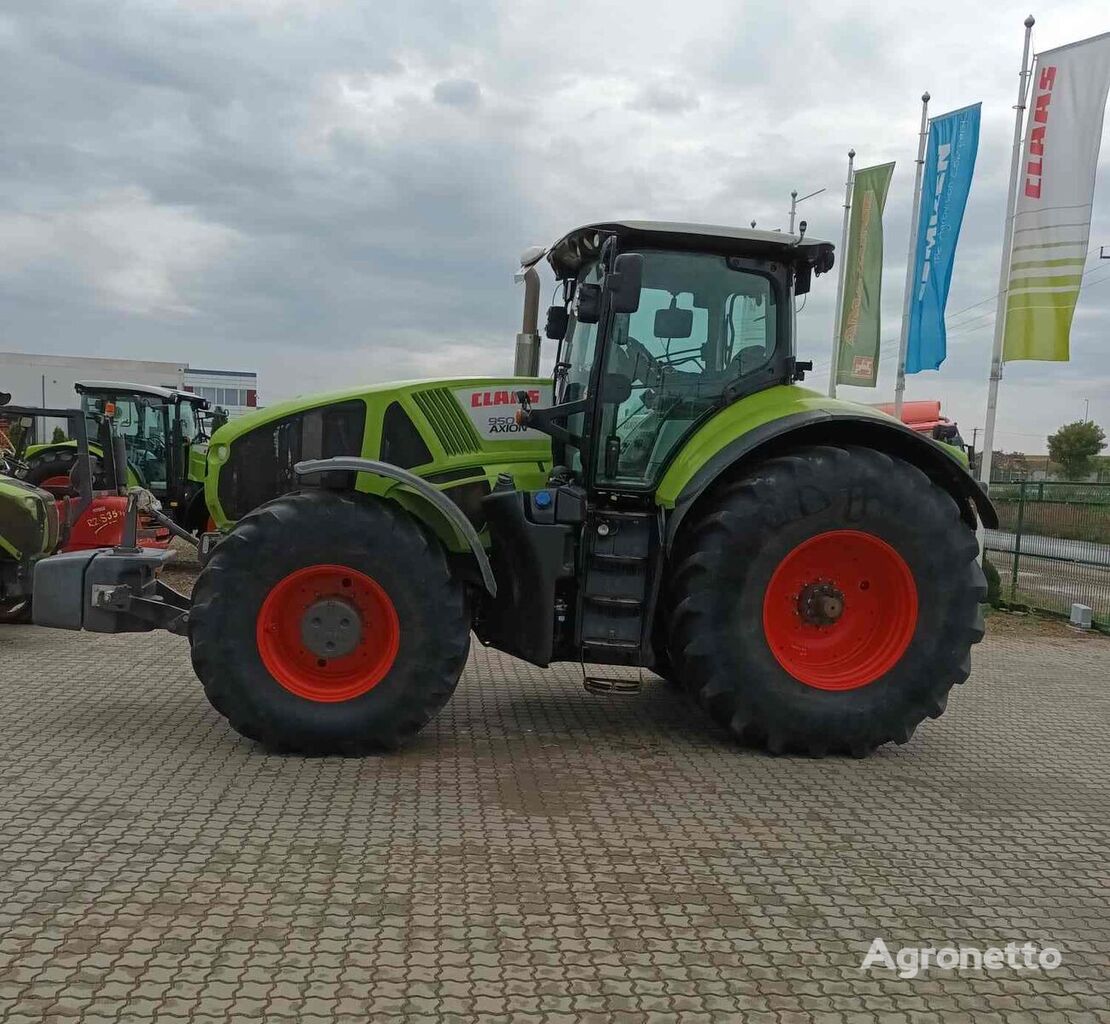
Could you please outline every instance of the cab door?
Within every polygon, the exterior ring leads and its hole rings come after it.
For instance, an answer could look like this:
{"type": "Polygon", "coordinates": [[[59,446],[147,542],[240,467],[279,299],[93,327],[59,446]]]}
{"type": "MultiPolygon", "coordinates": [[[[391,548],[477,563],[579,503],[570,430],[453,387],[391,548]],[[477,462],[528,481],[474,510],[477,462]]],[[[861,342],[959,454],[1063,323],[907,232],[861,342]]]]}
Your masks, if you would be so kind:
{"type": "Polygon", "coordinates": [[[599,376],[600,401],[595,416],[593,485],[606,490],[651,491],[670,459],[699,422],[729,402],[783,381],[789,345],[786,318],[779,315],[786,280],[775,264],[713,254],[672,251],[646,251],[639,308],[633,313],[614,314],[605,341],[604,370],[599,376]]]}

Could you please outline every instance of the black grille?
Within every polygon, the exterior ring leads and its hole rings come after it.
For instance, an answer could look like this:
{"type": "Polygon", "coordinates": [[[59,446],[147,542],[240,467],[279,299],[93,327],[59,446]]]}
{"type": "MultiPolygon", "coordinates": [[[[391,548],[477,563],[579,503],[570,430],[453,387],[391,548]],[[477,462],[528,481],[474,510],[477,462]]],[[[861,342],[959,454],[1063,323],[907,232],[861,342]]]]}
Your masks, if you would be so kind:
{"type": "MultiPolygon", "coordinates": [[[[361,401],[354,400],[301,412],[263,425],[231,442],[229,461],[221,467],[218,488],[220,503],[226,515],[236,520],[264,502],[300,486],[294,472],[295,463],[309,459],[361,455],[367,406],[361,401]]],[[[325,487],[354,487],[354,473],[334,472],[313,477],[312,484],[325,487]]]]}

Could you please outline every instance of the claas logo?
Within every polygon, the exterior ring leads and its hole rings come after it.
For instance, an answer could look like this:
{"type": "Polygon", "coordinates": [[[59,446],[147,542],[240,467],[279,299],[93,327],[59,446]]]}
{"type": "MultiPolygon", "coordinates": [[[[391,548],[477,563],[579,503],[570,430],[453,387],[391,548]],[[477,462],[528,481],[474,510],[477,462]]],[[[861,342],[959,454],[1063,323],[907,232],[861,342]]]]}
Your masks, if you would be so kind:
{"type": "Polygon", "coordinates": [[[1057,70],[1055,66],[1041,68],[1038,84],[1038,92],[1034,101],[1033,125],[1030,132],[1029,153],[1031,159],[1027,162],[1024,195],[1037,200],[1041,197],[1045,151],[1046,131],[1049,118],[1049,108],[1057,70]]]}
{"type": "MultiPolygon", "coordinates": [[[[476,408],[518,404],[515,396],[516,392],[511,390],[498,390],[494,391],[475,392],[471,393],[471,407],[476,408]]],[[[529,400],[534,404],[540,402],[540,391],[536,389],[528,391],[529,400]]]]}

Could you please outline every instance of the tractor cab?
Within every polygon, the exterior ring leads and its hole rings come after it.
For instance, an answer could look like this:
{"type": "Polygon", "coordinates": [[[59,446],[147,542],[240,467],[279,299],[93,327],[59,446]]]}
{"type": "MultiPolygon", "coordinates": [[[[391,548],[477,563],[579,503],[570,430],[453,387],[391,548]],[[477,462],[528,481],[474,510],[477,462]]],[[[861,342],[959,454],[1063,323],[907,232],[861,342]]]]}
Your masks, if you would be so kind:
{"type": "MultiPolygon", "coordinates": [[[[92,457],[104,464],[103,444],[98,434],[109,419],[126,450],[127,486],[145,488],[157,498],[177,524],[193,532],[203,529],[208,519],[202,496],[209,428],[214,414],[207,400],[189,392],[143,384],[103,381],[85,381],[74,384],[85,415],[92,457]]],[[[76,456],[73,440],[28,447],[24,479],[62,495],[70,488],[69,476],[76,456]]]]}
{"type": "Polygon", "coordinates": [[[526,408],[521,418],[540,431],[561,420],[566,425],[554,432],[556,463],[562,460],[582,481],[607,490],[650,493],[673,455],[700,422],[727,404],[768,388],[801,380],[808,366],[796,363],[794,347],[794,298],[809,291],[812,275],[826,272],[834,261],[832,244],[774,232],[659,222],[624,221],[591,225],[572,231],[531,261],[546,257],[562,287],[562,302],[549,309],[546,334],[559,345],[555,368],[557,407],[539,413],[526,408]]]}
{"type": "Polygon", "coordinates": [[[173,498],[187,475],[189,448],[208,439],[202,432],[201,413],[209,408],[206,400],[190,393],[152,386],[89,381],[76,383],[75,388],[81,398],[81,405],[92,425],[99,416],[109,413],[126,446],[129,463],[140,484],[161,499],[173,498]]]}

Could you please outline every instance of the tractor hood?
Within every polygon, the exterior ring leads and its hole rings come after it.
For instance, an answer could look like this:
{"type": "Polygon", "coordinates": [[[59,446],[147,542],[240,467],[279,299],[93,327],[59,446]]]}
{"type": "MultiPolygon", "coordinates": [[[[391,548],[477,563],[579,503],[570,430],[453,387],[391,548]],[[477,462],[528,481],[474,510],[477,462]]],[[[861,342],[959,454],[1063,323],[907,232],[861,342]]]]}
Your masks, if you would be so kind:
{"type": "MultiPolygon", "coordinates": [[[[527,391],[535,406],[552,404],[552,380],[527,377],[454,377],[378,384],[295,398],[237,418],[216,430],[209,445],[206,502],[220,526],[237,519],[266,500],[301,486],[293,470],[297,462],[341,456],[368,458],[386,462],[442,484],[479,478],[495,481],[497,472],[523,465],[531,475],[550,462],[550,438],[516,424],[517,391],[527,391]]],[[[376,485],[363,474],[323,481],[323,486],[344,486],[369,491],[376,485]]]]}

